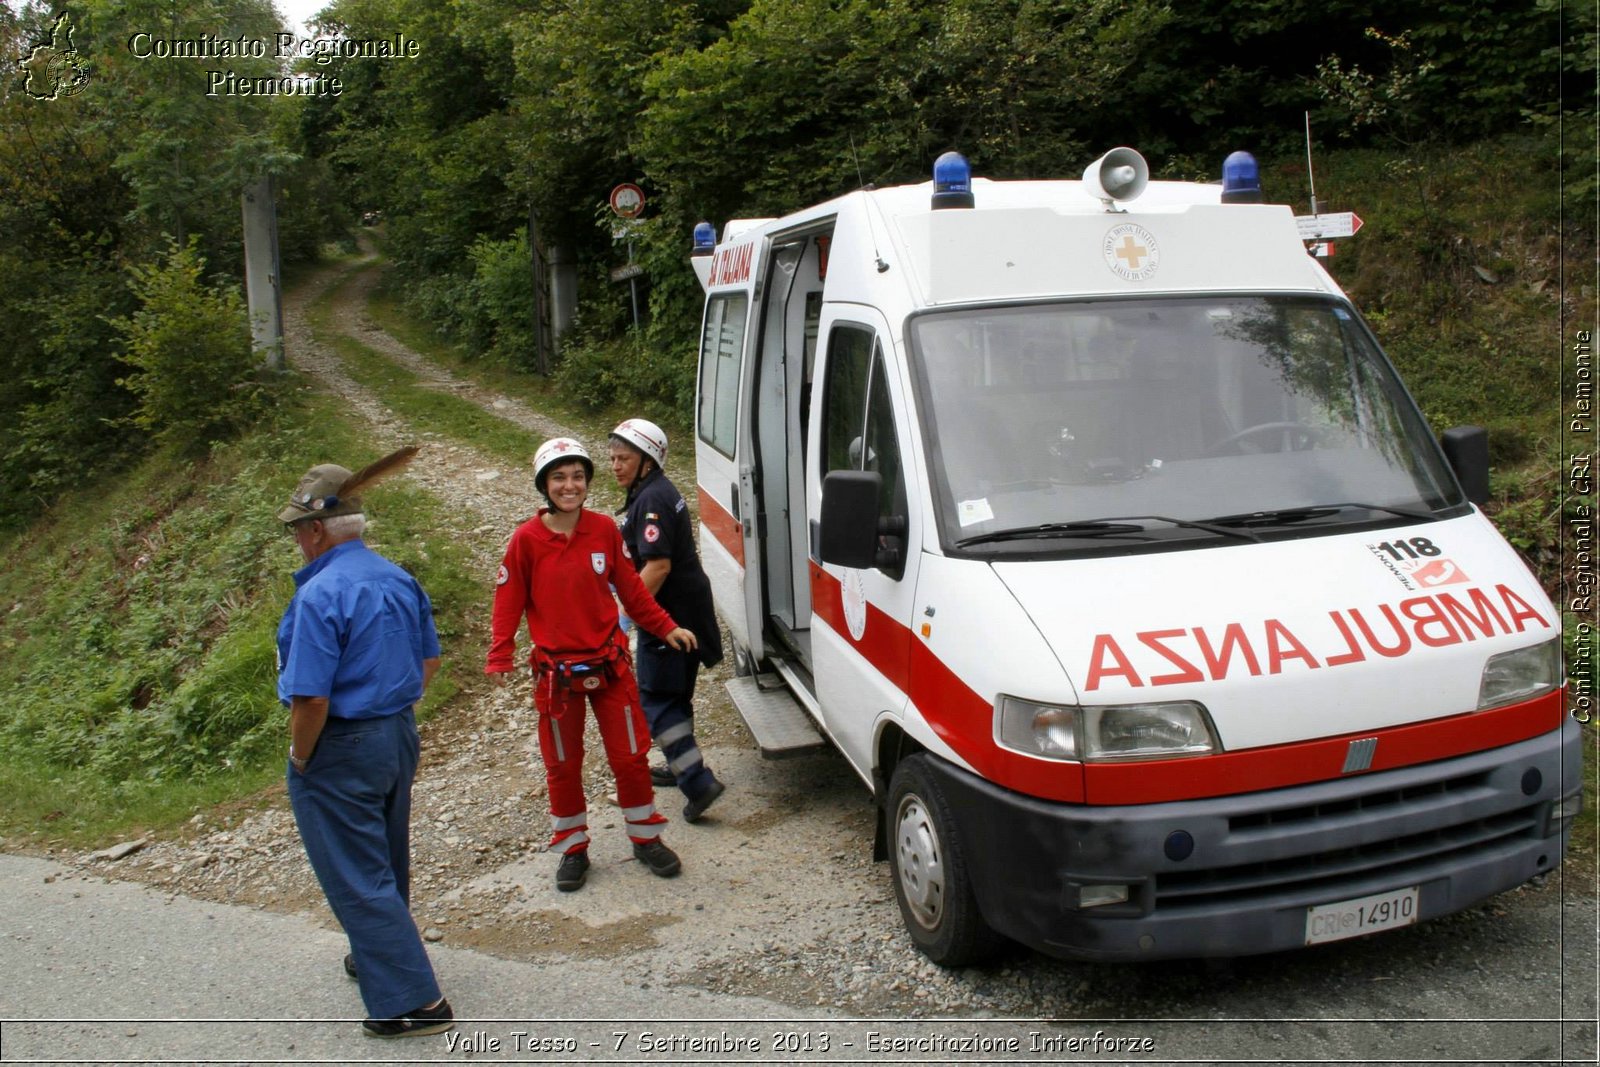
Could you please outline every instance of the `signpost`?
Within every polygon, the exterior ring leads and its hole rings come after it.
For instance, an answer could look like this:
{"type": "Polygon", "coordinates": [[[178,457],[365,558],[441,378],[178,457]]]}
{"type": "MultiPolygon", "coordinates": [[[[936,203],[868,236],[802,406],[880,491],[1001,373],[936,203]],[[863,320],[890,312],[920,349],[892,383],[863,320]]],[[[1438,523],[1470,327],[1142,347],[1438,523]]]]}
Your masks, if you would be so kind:
{"type": "MultiPolygon", "coordinates": [[[[609,196],[611,210],[622,219],[631,221],[639,217],[645,206],[644,192],[634,183],[621,183],[614,187],[609,196]]],[[[630,226],[625,222],[620,229],[628,238],[628,263],[624,266],[613,270],[610,275],[613,281],[628,280],[630,287],[634,327],[637,332],[640,324],[637,279],[643,272],[643,267],[634,262],[630,226]]]]}
{"type": "Polygon", "coordinates": [[[1306,216],[1296,216],[1295,220],[1302,240],[1311,241],[1353,236],[1363,226],[1363,220],[1352,212],[1316,214],[1306,216]]]}

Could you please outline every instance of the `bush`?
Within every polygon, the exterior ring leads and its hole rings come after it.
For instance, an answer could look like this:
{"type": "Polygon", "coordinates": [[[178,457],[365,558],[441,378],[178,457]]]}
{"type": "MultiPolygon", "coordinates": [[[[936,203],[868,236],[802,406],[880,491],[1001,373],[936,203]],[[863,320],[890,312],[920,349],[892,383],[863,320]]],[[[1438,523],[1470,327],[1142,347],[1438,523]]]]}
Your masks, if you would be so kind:
{"type": "Polygon", "coordinates": [[[118,381],[135,395],[138,404],[130,420],[160,443],[183,443],[192,448],[208,444],[248,424],[262,409],[264,399],[256,373],[246,310],[238,291],[213,289],[200,282],[205,263],[193,240],[183,248],[172,242],[163,263],[129,268],[129,286],[141,306],[132,315],[111,320],[126,346],[120,358],[137,372],[118,381]]]}
{"type": "Polygon", "coordinates": [[[631,391],[627,369],[642,356],[642,346],[631,335],[620,338],[573,341],[563,345],[560,363],[554,376],[563,396],[588,411],[600,411],[624,399],[624,391],[631,391]]]}
{"type": "Polygon", "coordinates": [[[483,237],[477,239],[468,252],[474,267],[472,313],[475,320],[474,337],[487,339],[484,354],[496,362],[511,369],[536,370],[537,348],[534,329],[535,297],[527,231],[523,228],[513,237],[498,241],[483,237]]]}

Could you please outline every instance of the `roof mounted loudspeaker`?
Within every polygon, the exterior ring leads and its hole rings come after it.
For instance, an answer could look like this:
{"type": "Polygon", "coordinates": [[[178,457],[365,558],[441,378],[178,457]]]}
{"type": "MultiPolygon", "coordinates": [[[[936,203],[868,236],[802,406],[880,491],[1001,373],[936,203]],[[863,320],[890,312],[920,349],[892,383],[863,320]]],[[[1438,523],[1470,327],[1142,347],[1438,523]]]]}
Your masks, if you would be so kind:
{"type": "Polygon", "coordinates": [[[1110,151],[1085,169],[1083,179],[1086,192],[1103,202],[1108,210],[1115,210],[1115,202],[1136,199],[1148,185],[1149,173],[1146,161],[1137,151],[1123,146],[1110,151]]]}

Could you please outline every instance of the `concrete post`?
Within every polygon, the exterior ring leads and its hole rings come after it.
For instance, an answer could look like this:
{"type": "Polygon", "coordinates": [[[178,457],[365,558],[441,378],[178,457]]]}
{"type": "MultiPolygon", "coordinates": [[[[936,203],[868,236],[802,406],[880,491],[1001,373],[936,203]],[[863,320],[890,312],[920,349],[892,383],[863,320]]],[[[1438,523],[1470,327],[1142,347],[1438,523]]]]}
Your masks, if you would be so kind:
{"type": "Polygon", "coordinates": [[[578,267],[564,246],[552,246],[549,251],[549,263],[552,334],[556,351],[560,351],[562,335],[571,325],[576,313],[578,284],[578,267]]]}
{"type": "Polygon", "coordinates": [[[266,176],[246,186],[241,197],[245,254],[245,274],[248,310],[253,350],[271,371],[283,370],[284,362],[279,257],[273,180],[266,176]]]}

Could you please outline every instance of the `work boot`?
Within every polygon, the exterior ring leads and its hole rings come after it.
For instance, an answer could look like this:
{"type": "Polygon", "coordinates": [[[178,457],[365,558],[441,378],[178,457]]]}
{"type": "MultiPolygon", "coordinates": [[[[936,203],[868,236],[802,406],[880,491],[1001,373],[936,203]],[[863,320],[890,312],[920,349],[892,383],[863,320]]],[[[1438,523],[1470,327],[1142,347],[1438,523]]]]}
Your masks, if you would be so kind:
{"type": "Polygon", "coordinates": [[[681,868],[681,861],[673,851],[658,840],[643,844],[634,843],[632,847],[635,859],[646,865],[657,876],[665,878],[677,875],[681,868]]]}
{"type": "Polygon", "coordinates": [[[683,809],[683,817],[686,822],[691,823],[697,822],[705,812],[725,790],[725,785],[719,780],[713,777],[711,784],[700,796],[689,801],[683,809]]]}
{"type": "Polygon", "coordinates": [[[556,873],[556,885],[560,892],[574,892],[584,885],[590,864],[586,851],[568,852],[563,856],[556,873]]]}
{"type": "Polygon", "coordinates": [[[676,785],[676,778],[670,767],[663,765],[650,765],[650,776],[653,785],[659,787],[670,787],[676,785]]]}

